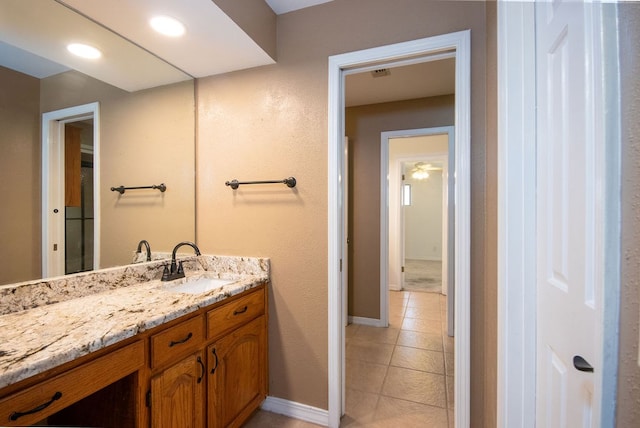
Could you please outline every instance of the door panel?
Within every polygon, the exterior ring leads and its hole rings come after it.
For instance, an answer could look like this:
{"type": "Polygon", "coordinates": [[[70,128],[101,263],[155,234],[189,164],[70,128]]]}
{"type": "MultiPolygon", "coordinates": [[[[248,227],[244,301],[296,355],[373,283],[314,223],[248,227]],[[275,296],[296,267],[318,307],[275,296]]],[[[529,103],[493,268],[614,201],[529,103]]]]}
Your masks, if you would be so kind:
{"type": "Polygon", "coordinates": [[[230,333],[207,348],[209,374],[208,385],[208,427],[215,428],[239,426],[239,421],[245,420],[250,414],[266,398],[267,386],[267,372],[266,363],[267,341],[265,323],[265,317],[261,316],[230,333]]]}
{"type": "Polygon", "coordinates": [[[548,427],[589,427],[593,418],[594,374],[574,369],[573,357],[579,354],[599,370],[596,330],[597,287],[602,286],[598,274],[603,263],[596,250],[598,235],[601,230],[596,212],[600,208],[596,204],[598,182],[602,169],[596,165],[596,151],[603,142],[595,138],[594,92],[592,52],[588,43],[591,22],[590,7],[578,2],[536,3],[537,123],[537,306],[537,425],[548,427]]]}
{"type": "Polygon", "coordinates": [[[201,355],[199,353],[190,356],[168,368],[151,379],[151,420],[153,428],[174,427],[191,427],[195,428],[204,426],[203,390],[201,355]]]}

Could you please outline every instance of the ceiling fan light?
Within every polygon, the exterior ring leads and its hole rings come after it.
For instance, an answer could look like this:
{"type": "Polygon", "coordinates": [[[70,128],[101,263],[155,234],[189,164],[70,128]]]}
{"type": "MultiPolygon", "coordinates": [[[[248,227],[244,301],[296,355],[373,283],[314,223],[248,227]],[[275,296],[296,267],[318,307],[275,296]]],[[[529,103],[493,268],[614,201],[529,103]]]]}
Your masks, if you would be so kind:
{"type": "Polygon", "coordinates": [[[157,32],[166,36],[173,37],[177,37],[182,36],[185,32],[185,26],[179,21],[174,18],[168,16],[160,15],[154,17],[149,21],[152,28],[157,32]]]}
{"type": "Polygon", "coordinates": [[[426,171],[420,169],[416,169],[412,172],[411,177],[417,180],[421,180],[425,179],[429,177],[429,173],[426,171]]]}

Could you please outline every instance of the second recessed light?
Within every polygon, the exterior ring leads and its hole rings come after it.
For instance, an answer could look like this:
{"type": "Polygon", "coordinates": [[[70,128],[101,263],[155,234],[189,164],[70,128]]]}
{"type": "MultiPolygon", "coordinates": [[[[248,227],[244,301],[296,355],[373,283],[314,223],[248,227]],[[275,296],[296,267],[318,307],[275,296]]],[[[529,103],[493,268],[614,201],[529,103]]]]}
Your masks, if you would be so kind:
{"type": "Polygon", "coordinates": [[[173,18],[166,16],[155,16],[150,20],[150,24],[153,29],[158,32],[164,35],[172,37],[177,37],[182,36],[185,32],[185,28],[183,24],[179,21],[173,18]]]}

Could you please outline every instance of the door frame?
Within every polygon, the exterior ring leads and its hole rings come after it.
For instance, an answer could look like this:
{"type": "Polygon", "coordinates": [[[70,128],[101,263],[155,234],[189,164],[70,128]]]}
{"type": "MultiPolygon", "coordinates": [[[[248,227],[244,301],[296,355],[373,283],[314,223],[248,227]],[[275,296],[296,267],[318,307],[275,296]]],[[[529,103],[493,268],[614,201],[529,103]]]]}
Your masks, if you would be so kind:
{"type": "Polygon", "coordinates": [[[470,410],[470,92],[470,29],[453,33],[331,56],[328,62],[328,265],[328,386],[329,427],[337,428],[344,413],[344,391],[343,374],[345,367],[344,338],[344,327],[342,323],[342,289],[340,269],[342,243],[345,238],[342,234],[341,216],[345,193],[339,180],[343,163],[342,142],[345,134],[344,113],[344,100],[345,74],[355,69],[362,71],[378,68],[383,64],[405,64],[423,62],[425,58],[448,57],[453,53],[456,58],[455,118],[456,174],[457,186],[456,201],[455,242],[456,254],[455,259],[457,288],[455,313],[457,330],[455,337],[455,427],[468,427],[470,410]]]}
{"type": "Polygon", "coordinates": [[[61,276],[65,274],[65,184],[65,175],[64,132],[65,124],[87,119],[93,119],[93,148],[94,164],[93,168],[94,214],[94,252],[93,263],[94,269],[99,269],[100,265],[100,134],[99,102],[86,104],[48,112],[42,114],[42,274],[43,278],[55,276],[61,276]],[[57,251],[52,250],[57,243],[57,251]]]}
{"type": "MultiPolygon", "coordinates": [[[[498,5],[498,118],[498,342],[497,427],[536,427],[536,216],[536,162],[535,7],[534,2],[515,2],[499,0],[498,5]]],[[[602,308],[598,312],[598,337],[602,337],[602,370],[596,372],[596,398],[601,411],[599,421],[593,421],[597,426],[614,427],[617,380],[620,279],[620,171],[619,74],[617,54],[617,11],[603,10],[601,4],[591,3],[597,10],[599,19],[594,20],[596,28],[590,28],[594,39],[589,41],[603,50],[602,88],[604,93],[603,125],[607,143],[605,149],[605,176],[603,202],[607,207],[604,223],[605,283],[602,308]]]]}

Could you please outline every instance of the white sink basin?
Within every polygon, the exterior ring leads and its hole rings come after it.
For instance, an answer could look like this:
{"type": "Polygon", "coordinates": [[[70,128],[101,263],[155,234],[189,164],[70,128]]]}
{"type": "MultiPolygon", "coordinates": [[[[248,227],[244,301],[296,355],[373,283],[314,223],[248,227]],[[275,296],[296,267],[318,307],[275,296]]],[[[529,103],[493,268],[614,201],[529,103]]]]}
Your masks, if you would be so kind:
{"type": "Polygon", "coordinates": [[[212,278],[205,276],[198,276],[200,277],[186,278],[186,280],[181,280],[180,283],[170,284],[164,285],[163,288],[168,291],[190,294],[202,294],[224,286],[231,283],[236,282],[236,280],[230,279],[212,278]]]}

